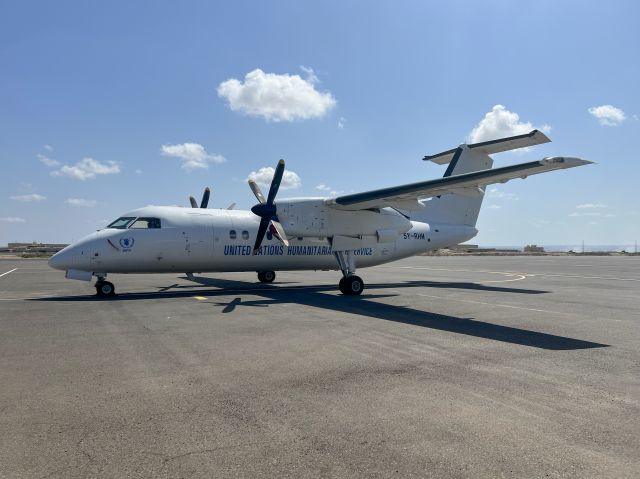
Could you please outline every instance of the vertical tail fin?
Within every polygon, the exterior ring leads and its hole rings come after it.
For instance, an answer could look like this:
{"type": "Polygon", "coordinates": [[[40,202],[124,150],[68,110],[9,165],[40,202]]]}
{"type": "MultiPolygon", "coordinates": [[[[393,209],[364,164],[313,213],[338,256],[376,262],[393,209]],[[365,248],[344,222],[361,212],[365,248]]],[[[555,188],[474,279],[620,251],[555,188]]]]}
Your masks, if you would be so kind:
{"type": "MultiPolygon", "coordinates": [[[[472,144],[463,144],[456,148],[431,156],[425,156],[423,160],[441,164],[449,163],[444,177],[453,176],[492,168],[493,160],[489,155],[495,153],[536,145],[551,141],[542,133],[536,129],[527,134],[472,144]]],[[[484,188],[476,190],[462,190],[458,193],[454,193],[432,198],[423,202],[426,207],[411,215],[414,220],[442,224],[456,224],[472,226],[476,224],[484,196],[484,188]]]]}

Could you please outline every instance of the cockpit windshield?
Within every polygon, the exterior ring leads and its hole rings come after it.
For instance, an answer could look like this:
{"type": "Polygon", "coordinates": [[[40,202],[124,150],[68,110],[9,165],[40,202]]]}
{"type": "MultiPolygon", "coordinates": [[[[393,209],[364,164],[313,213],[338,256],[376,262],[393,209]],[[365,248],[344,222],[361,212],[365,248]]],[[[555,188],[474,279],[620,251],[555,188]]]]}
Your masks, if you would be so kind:
{"type": "Polygon", "coordinates": [[[107,226],[107,228],[122,229],[157,229],[161,228],[161,221],[159,218],[145,217],[121,217],[116,220],[107,226]]]}
{"type": "Polygon", "coordinates": [[[141,217],[136,219],[129,227],[133,229],[156,229],[161,227],[160,219],[157,218],[141,217]]]}
{"type": "Polygon", "coordinates": [[[121,217],[116,220],[108,225],[107,228],[124,229],[126,229],[129,224],[134,220],[135,220],[135,217],[121,217]]]}

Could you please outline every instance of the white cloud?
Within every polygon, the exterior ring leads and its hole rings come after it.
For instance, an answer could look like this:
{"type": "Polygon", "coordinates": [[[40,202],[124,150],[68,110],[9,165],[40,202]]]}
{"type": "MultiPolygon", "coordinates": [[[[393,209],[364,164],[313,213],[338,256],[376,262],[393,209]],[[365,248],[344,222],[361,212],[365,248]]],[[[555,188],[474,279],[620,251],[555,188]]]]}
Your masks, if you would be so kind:
{"type": "Polygon", "coordinates": [[[302,67],[307,74],[307,80],[297,75],[266,73],[260,69],[256,69],[246,74],[243,82],[234,78],[221,82],[217,89],[218,95],[227,100],[230,109],[252,116],[261,117],[268,121],[293,121],[297,119],[305,119],[318,118],[323,116],[336,105],[336,101],[330,92],[320,92],[316,90],[314,85],[318,80],[311,68],[302,67]]]}
{"type": "Polygon", "coordinates": [[[325,192],[326,192],[331,196],[335,196],[342,193],[341,191],[335,190],[331,187],[323,183],[321,183],[314,188],[320,191],[325,192]]]}
{"type": "Polygon", "coordinates": [[[601,125],[610,126],[618,126],[627,119],[626,115],[624,111],[618,108],[611,105],[602,105],[595,107],[591,107],[587,110],[591,115],[598,119],[601,125]]]}
{"type": "Polygon", "coordinates": [[[496,188],[491,188],[486,194],[487,199],[488,198],[498,199],[511,200],[519,200],[518,196],[512,193],[508,193],[504,192],[501,191],[496,188]]]}
{"type": "Polygon", "coordinates": [[[300,65],[300,69],[305,73],[306,73],[306,80],[307,82],[312,84],[319,83],[319,79],[315,73],[313,69],[313,68],[300,65]]]}
{"type": "Polygon", "coordinates": [[[490,206],[489,204],[487,208],[492,209],[501,209],[501,206],[500,205],[492,204],[490,206]]]}
{"type": "Polygon", "coordinates": [[[485,117],[476,125],[467,137],[468,143],[474,143],[491,140],[528,133],[533,129],[537,129],[547,133],[551,130],[550,126],[545,124],[536,128],[531,122],[521,122],[518,114],[508,110],[502,105],[499,104],[494,106],[490,112],[486,113],[485,117]]]}
{"type": "Polygon", "coordinates": [[[98,175],[116,174],[120,172],[120,167],[116,162],[110,161],[102,163],[92,158],[87,157],[72,165],[64,165],[58,170],[51,171],[51,176],[59,177],[64,176],[80,180],[93,179],[98,175]]]}
{"type": "Polygon", "coordinates": [[[338,127],[341,128],[341,129],[345,127],[347,121],[346,118],[342,117],[340,117],[338,121],[338,127]]]}
{"type": "Polygon", "coordinates": [[[46,143],[43,147],[46,151],[51,152],[53,152],[53,147],[47,144],[46,143]]]}
{"type": "Polygon", "coordinates": [[[37,156],[38,158],[45,166],[50,167],[56,167],[60,165],[60,162],[54,159],[47,157],[46,155],[38,154],[37,156]]]}
{"type": "Polygon", "coordinates": [[[227,161],[222,155],[217,154],[213,155],[208,153],[202,145],[195,143],[182,143],[184,144],[164,145],[161,148],[161,154],[165,156],[178,158],[183,162],[181,166],[185,170],[190,171],[202,168],[208,168],[210,163],[214,163],[218,164],[227,161]]]}
{"type": "MultiPolygon", "coordinates": [[[[247,179],[250,179],[264,186],[270,186],[275,170],[273,167],[262,167],[257,171],[253,171],[249,174],[247,179]]],[[[290,170],[285,170],[283,176],[280,186],[282,190],[299,188],[301,185],[301,179],[296,173],[290,170]]]]}
{"type": "Polygon", "coordinates": [[[601,217],[612,218],[618,216],[616,215],[611,213],[591,212],[574,212],[569,214],[569,217],[601,217]]]}
{"type": "Polygon", "coordinates": [[[133,172],[137,175],[138,175],[142,174],[142,170],[141,169],[137,169],[133,172]]]}
{"type": "Polygon", "coordinates": [[[17,217],[0,217],[0,222],[15,223],[24,223],[27,221],[23,218],[17,217]]]}
{"type": "Polygon", "coordinates": [[[92,208],[96,206],[97,202],[96,200],[92,200],[80,198],[69,198],[64,202],[67,204],[71,206],[78,207],[85,207],[92,208]]]}
{"type": "Polygon", "coordinates": [[[583,204],[580,204],[576,206],[576,208],[581,209],[591,209],[602,208],[606,208],[605,204],[599,203],[587,203],[583,204]]]}
{"type": "Polygon", "coordinates": [[[42,195],[37,194],[33,193],[35,194],[18,195],[14,196],[10,196],[10,199],[15,201],[26,202],[35,202],[42,201],[46,200],[46,197],[42,195]]]}

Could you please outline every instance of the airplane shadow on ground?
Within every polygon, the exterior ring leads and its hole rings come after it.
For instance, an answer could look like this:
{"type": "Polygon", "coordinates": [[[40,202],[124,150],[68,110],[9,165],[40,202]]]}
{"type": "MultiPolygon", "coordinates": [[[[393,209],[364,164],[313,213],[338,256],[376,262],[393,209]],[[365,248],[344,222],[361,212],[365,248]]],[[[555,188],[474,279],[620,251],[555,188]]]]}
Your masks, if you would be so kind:
{"type": "MultiPolygon", "coordinates": [[[[549,350],[573,350],[608,347],[609,345],[513,327],[493,324],[472,319],[439,314],[403,306],[386,304],[372,300],[398,295],[394,294],[364,294],[360,296],[340,296],[325,293],[336,291],[336,285],[304,286],[281,286],[277,284],[260,284],[224,279],[195,277],[196,286],[175,284],[159,288],[159,292],[147,293],[123,293],[111,298],[100,298],[96,296],[76,296],[36,298],[31,301],[127,301],[163,298],[175,298],[195,295],[214,299],[219,296],[227,296],[244,293],[253,296],[261,296],[265,299],[244,301],[238,296],[230,302],[208,302],[216,306],[223,307],[222,313],[232,313],[239,307],[268,307],[280,304],[297,304],[374,318],[431,329],[549,350]],[[203,289],[203,286],[219,288],[215,290],[203,289]]],[[[395,283],[367,284],[369,290],[421,287],[428,288],[466,289],[506,293],[531,294],[544,294],[548,291],[491,286],[474,283],[462,283],[423,281],[409,281],[395,283]]]]}

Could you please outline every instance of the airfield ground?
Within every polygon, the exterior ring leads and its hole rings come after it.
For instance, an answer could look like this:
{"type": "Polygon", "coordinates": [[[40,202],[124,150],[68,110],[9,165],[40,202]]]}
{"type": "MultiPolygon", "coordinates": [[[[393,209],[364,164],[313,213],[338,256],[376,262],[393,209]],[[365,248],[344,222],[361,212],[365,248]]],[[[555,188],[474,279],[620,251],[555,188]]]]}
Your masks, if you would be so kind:
{"type": "Polygon", "coordinates": [[[66,280],[40,260],[2,260],[0,268],[0,284],[0,477],[616,477],[640,477],[640,257],[419,257],[359,272],[369,287],[362,297],[341,297],[337,291],[337,272],[282,272],[274,285],[256,284],[254,273],[210,275],[198,285],[173,275],[112,275],[119,295],[112,300],[96,299],[91,284],[66,280]]]}

